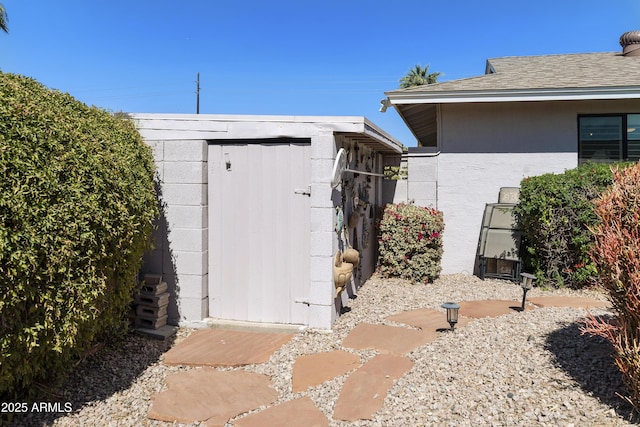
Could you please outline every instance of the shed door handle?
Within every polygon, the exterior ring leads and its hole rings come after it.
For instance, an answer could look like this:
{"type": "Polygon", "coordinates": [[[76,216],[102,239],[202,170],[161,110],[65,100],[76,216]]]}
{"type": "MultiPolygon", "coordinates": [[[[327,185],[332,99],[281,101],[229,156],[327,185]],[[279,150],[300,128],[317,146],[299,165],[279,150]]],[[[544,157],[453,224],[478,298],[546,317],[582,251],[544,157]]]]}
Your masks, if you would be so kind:
{"type": "Polygon", "coordinates": [[[311,194],[311,190],[309,185],[307,190],[303,189],[295,189],[294,192],[295,194],[299,194],[309,196],[310,198],[311,194]]]}

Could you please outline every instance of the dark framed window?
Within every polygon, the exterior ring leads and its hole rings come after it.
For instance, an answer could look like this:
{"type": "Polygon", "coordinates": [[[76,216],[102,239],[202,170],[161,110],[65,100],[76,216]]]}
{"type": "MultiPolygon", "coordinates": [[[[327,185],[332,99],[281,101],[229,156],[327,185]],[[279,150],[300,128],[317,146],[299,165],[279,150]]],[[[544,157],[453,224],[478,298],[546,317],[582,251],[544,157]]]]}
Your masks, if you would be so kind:
{"type": "Polygon", "coordinates": [[[579,138],[578,145],[578,155],[579,165],[587,162],[602,163],[611,163],[621,161],[640,161],[640,114],[609,114],[607,115],[582,115],[578,117],[579,138]]]}

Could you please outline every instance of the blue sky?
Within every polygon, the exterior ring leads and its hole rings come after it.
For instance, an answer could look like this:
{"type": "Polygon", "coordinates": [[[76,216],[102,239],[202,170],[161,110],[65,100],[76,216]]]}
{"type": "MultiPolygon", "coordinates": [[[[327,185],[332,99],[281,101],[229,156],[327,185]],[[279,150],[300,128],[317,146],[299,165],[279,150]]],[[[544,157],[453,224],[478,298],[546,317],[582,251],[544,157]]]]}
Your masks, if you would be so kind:
{"type": "Polygon", "coordinates": [[[624,31],[640,29],[640,2],[636,0],[613,0],[461,1],[453,2],[353,0],[295,1],[188,0],[181,2],[158,0],[56,0],[0,0],[8,12],[10,34],[0,34],[0,70],[34,77],[47,86],[67,92],[83,102],[115,111],[140,112],[195,113],[196,73],[201,72],[201,113],[224,114],[348,115],[365,116],[408,146],[414,146],[416,141],[392,108],[383,114],[378,111],[384,92],[397,88],[399,79],[415,64],[430,65],[430,71],[443,72],[440,82],[483,74],[486,58],[504,56],[611,51],[621,50],[617,40],[624,31]]]}

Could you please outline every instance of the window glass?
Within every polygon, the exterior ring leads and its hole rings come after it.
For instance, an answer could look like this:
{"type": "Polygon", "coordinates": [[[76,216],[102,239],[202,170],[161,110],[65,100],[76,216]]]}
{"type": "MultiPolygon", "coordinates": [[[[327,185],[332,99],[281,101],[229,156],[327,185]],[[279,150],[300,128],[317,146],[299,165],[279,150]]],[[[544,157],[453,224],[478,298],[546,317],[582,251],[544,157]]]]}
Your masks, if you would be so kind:
{"type": "Polygon", "coordinates": [[[591,162],[598,163],[607,163],[621,160],[622,156],[622,116],[610,116],[592,117],[584,116],[579,118],[579,163],[591,162]]]}
{"type": "Polygon", "coordinates": [[[627,117],[627,150],[628,154],[627,156],[628,160],[636,162],[640,160],[640,114],[629,114],[627,117]]]}

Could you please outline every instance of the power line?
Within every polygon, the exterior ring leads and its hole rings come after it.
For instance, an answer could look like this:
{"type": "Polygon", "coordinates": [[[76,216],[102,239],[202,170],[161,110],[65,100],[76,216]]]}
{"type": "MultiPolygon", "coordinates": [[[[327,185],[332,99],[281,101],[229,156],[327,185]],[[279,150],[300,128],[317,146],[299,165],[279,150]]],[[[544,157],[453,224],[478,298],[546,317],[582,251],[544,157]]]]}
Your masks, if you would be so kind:
{"type": "Polygon", "coordinates": [[[197,77],[196,96],[196,114],[200,114],[200,72],[197,73],[197,77]]]}

